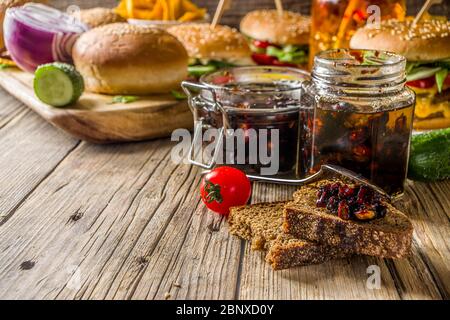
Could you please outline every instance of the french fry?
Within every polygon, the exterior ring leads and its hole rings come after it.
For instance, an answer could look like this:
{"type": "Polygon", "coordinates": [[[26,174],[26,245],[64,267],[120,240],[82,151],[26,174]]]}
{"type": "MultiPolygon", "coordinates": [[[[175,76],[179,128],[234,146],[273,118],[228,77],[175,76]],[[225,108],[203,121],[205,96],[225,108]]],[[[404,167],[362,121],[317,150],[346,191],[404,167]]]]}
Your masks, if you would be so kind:
{"type": "Polygon", "coordinates": [[[126,0],[126,8],[127,16],[130,18],[134,18],[134,5],[133,0],[126,0]]]}
{"type": "Polygon", "coordinates": [[[201,19],[205,16],[206,12],[206,9],[200,9],[199,11],[195,12],[187,12],[177,20],[180,22],[186,22],[193,21],[201,19]]]}
{"type": "Polygon", "coordinates": [[[185,22],[202,19],[206,14],[206,9],[202,9],[196,6],[195,4],[188,0],[122,0],[116,8],[115,11],[124,18],[131,18],[153,20],[168,20],[185,22]]]}

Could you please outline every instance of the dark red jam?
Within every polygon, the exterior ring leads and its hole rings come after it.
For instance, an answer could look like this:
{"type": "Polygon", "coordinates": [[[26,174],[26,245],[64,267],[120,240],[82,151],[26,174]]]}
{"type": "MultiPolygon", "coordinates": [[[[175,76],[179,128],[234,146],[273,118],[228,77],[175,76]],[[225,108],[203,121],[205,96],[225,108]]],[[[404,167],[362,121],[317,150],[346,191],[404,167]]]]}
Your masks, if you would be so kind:
{"type": "Polygon", "coordinates": [[[414,105],[369,113],[357,112],[348,104],[342,103],[331,107],[323,105],[318,106],[315,116],[314,141],[313,149],[314,155],[313,171],[318,171],[321,164],[332,164],[341,166],[360,174],[382,188],[389,194],[394,196],[403,193],[403,186],[406,176],[414,105]]]}
{"type": "Polygon", "coordinates": [[[338,182],[332,184],[328,184],[320,187],[317,193],[317,199],[316,206],[318,207],[327,208],[327,210],[344,220],[369,221],[376,219],[383,218],[387,212],[387,207],[384,203],[383,197],[379,194],[366,186],[342,184],[338,182]]]}

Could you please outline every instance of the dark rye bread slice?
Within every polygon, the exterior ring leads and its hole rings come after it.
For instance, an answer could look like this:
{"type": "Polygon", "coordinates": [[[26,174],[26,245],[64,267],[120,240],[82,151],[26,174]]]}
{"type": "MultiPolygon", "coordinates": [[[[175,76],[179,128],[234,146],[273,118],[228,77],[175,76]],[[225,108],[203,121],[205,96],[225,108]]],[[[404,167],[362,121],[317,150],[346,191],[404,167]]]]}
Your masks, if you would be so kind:
{"type": "Polygon", "coordinates": [[[265,203],[247,206],[232,208],[229,217],[229,230],[231,234],[250,241],[252,250],[267,252],[266,261],[271,264],[273,270],[279,270],[299,266],[322,263],[328,260],[347,257],[351,255],[348,250],[336,247],[332,247],[302,240],[288,235],[282,231],[283,217],[283,213],[286,202],[278,202],[274,203],[265,203]]]}
{"type": "Polygon", "coordinates": [[[317,192],[319,187],[330,182],[326,180],[300,188],[294,195],[294,201],[285,206],[283,230],[293,236],[302,236],[302,238],[328,245],[345,248],[357,254],[367,255],[385,258],[402,258],[409,255],[411,247],[413,227],[407,216],[387,203],[388,211],[385,217],[366,222],[343,220],[331,213],[325,208],[316,208],[317,192]]]}

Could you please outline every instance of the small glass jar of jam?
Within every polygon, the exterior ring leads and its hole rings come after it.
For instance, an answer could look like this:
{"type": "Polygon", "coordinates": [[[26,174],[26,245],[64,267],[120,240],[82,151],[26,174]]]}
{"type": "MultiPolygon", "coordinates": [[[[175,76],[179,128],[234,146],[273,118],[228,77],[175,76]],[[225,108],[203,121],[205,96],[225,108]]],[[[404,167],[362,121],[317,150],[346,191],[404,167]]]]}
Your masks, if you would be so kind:
{"type": "MultiPolygon", "coordinates": [[[[251,176],[280,176],[293,177],[306,175],[310,171],[311,135],[308,130],[312,128],[313,105],[301,106],[302,83],[310,78],[308,73],[294,68],[257,66],[224,69],[202,77],[199,83],[184,81],[182,87],[189,97],[189,104],[194,116],[195,125],[194,143],[210,129],[218,129],[220,133],[213,151],[207,157],[203,151],[201,161],[197,160],[192,146],[189,162],[207,169],[223,164],[235,166],[251,176]],[[267,155],[277,164],[267,163],[267,155]],[[308,156],[299,157],[299,152],[307,152],[308,156]],[[268,170],[271,166],[277,170],[268,170]]],[[[207,147],[203,142],[203,150],[207,147]]],[[[212,145],[207,140],[207,145],[212,145]]]]}
{"type": "Polygon", "coordinates": [[[394,197],[402,194],[407,172],[415,102],[415,95],[406,85],[406,62],[404,57],[392,53],[364,50],[337,49],[323,52],[316,56],[309,91],[314,98],[315,112],[313,129],[312,156],[312,172],[316,172],[322,164],[332,164],[341,166],[362,175],[394,197]]]}

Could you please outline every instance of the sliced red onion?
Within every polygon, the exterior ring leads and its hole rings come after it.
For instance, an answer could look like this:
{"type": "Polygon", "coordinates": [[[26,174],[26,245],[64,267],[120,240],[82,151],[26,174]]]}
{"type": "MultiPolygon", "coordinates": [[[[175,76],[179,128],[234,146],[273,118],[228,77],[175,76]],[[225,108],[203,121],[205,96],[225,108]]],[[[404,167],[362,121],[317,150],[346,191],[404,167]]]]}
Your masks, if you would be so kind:
{"type": "Polygon", "coordinates": [[[71,62],[71,52],[74,44],[80,34],[88,30],[88,27],[74,17],[55,9],[45,5],[33,3],[29,3],[21,7],[10,8],[6,12],[4,23],[4,37],[6,47],[12,58],[21,69],[28,72],[34,72],[39,65],[54,62],[71,62]]]}

